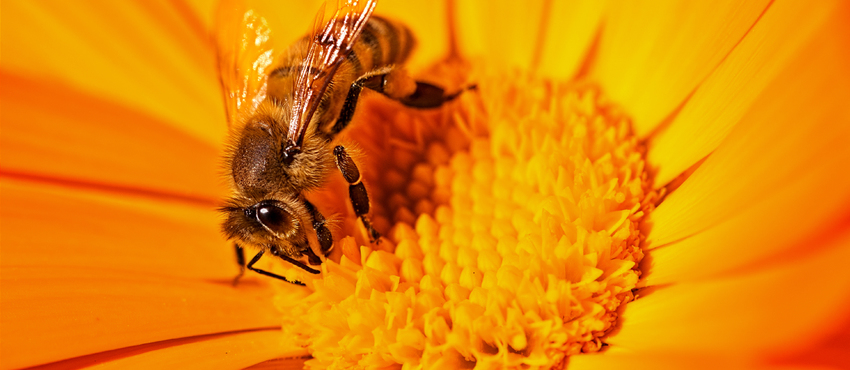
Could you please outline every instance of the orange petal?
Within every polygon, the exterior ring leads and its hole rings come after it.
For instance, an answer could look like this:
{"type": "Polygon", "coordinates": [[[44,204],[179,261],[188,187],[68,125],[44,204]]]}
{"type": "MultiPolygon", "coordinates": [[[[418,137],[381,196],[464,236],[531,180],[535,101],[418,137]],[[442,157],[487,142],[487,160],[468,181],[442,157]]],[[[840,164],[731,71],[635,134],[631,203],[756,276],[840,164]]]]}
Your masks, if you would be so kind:
{"type": "Polygon", "coordinates": [[[301,370],[305,369],[305,362],[309,360],[309,358],[283,358],[279,359],[276,359],[257,364],[247,368],[244,370],[301,370]]]}
{"type": "Polygon", "coordinates": [[[2,353],[4,367],[16,368],[41,364],[114,349],[175,338],[279,325],[279,317],[271,306],[268,289],[253,287],[246,284],[235,288],[226,283],[217,283],[135,274],[119,271],[95,270],[72,267],[17,267],[4,265],[0,270],[2,274],[2,307],[3,344],[2,353]]]}
{"type": "Polygon", "coordinates": [[[633,352],[614,347],[602,353],[572,356],[569,360],[568,370],[619,370],[623,369],[636,370],[671,370],[688,369],[693,370],[732,369],[739,368],[725,359],[709,355],[663,352],[649,352],[645,351],[633,352]]]}
{"type": "Polygon", "coordinates": [[[652,138],[647,156],[650,163],[659,168],[654,180],[659,184],[666,184],[689,167],[713,151],[747,112],[753,102],[780,70],[798,56],[803,46],[821,38],[831,36],[825,24],[831,14],[835,21],[845,21],[847,8],[843,14],[837,11],[838,3],[834,1],[820,1],[816,3],[807,3],[792,1],[775,1],[742,41],[696,91],[670,125],[652,138]]]}
{"type": "Polygon", "coordinates": [[[107,2],[87,5],[66,3],[14,1],[3,4],[4,19],[2,71],[35,77],[61,84],[69,84],[93,95],[105,97],[169,123],[190,135],[208,143],[218,143],[225,134],[226,127],[215,67],[214,52],[208,34],[198,27],[196,19],[186,19],[184,8],[167,2],[107,2]]]}
{"type": "Polygon", "coordinates": [[[711,355],[669,352],[643,352],[635,353],[627,351],[619,351],[613,348],[605,352],[598,354],[580,355],[571,357],[567,369],[572,370],[604,370],[608,369],[615,370],[625,369],[634,370],[640,370],[644,369],[651,370],[678,370],[682,369],[697,370],[703,369],[710,370],[716,369],[733,370],[823,370],[844,367],[828,367],[813,365],[773,365],[757,363],[746,361],[736,361],[711,355]]]}
{"type": "Polygon", "coordinates": [[[810,347],[799,353],[783,353],[777,358],[770,361],[770,363],[784,368],[793,366],[798,367],[808,367],[846,369],[850,368],[850,314],[842,325],[834,325],[834,334],[824,338],[819,342],[813,343],[810,347]]]}
{"type": "Polygon", "coordinates": [[[652,229],[647,239],[650,249],[667,245],[667,251],[653,252],[654,272],[648,276],[655,284],[717,273],[783,252],[808,236],[830,226],[830,222],[848,210],[850,175],[844,169],[850,161],[850,111],[845,103],[850,100],[850,75],[844,67],[850,63],[850,54],[845,50],[850,34],[842,24],[834,23],[829,38],[822,38],[807,47],[766,89],[720,147],[676,190],[649,216],[652,229]]]}
{"type": "Polygon", "coordinates": [[[652,1],[613,1],[607,12],[597,55],[591,70],[591,80],[599,81],[608,97],[624,106],[634,119],[636,132],[640,135],[647,134],[680,105],[687,97],[718,65],[744,36],[760,16],[768,4],[767,0],[744,2],[726,0],[722,1],[678,1],[675,5],[663,7],[652,1]]]}
{"type": "Polygon", "coordinates": [[[272,359],[283,357],[307,356],[306,350],[299,348],[287,348],[282,342],[283,333],[279,330],[265,330],[259,331],[218,336],[214,338],[155,350],[104,363],[91,368],[96,369],[209,369],[213,368],[230,369],[242,369],[272,359]]]}
{"type": "Polygon", "coordinates": [[[279,316],[272,306],[269,286],[246,283],[234,289],[229,283],[236,270],[232,249],[220,239],[214,212],[174,203],[142,198],[123,197],[3,178],[0,182],[0,215],[3,240],[0,259],[2,348],[3,367],[12,368],[35,365],[145,343],[189,336],[279,325],[279,316]]]}
{"type": "Polygon", "coordinates": [[[3,235],[2,264],[6,266],[72,267],[117,270],[130,274],[152,275],[185,278],[226,280],[237,272],[233,247],[224,240],[219,231],[220,216],[212,209],[147,198],[137,197],[16,180],[0,177],[0,196],[3,206],[0,210],[0,231],[3,235]]]}
{"type": "Polygon", "coordinates": [[[202,202],[217,201],[225,191],[220,176],[218,153],[214,146],[196,139],[176,129],[160,119],[116,105],[103,98],[84,94],[52,81],[26,78],[0,72],[4,86],[0,93],[3,104],[3,134],[0,138],[0,144],[4,148],[0,163],[3,171],[30,175],[132,188],[141,191],[168,193],[198,199],[202,202]]]}
{"type": "Polygon", "coordinates": [[[759,271],[710,281],[685,283],[661,288],[629,304],[622,317],[622,330],[609,338],[609,343],[630,351],[701,353],[740,359],[765,357],[802,348],[833,332],[835,321],[842,322],[848,318],[850,302],[850,270],[845,266],[850,258],[850,229],[845,228],[842,233],[817,252],[801,259],[759,271]]]}

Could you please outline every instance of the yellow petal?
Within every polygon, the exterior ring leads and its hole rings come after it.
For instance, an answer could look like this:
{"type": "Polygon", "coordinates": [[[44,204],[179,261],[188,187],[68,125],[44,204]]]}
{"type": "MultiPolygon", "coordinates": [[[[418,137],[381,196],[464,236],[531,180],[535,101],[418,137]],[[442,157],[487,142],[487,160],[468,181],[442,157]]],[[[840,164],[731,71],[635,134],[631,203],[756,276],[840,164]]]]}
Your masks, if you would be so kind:
{"type": "Polygon", "coordinates": [[[391,0],[387,1],[379,1],[375,13],[401,22],[410,28],[416,40],[416,47],[409,62],[404,66],[415,70],[427,66],[435,61],[447,56],[449,39],[449,33],[447,25],[448,12],[444,1],[426,2],[399,0],[391,0]]]}
{"type": "Polygon", "coordinates": [[[530,1],[517,8],[515,3],[505,1],[497,2],[490,2],[471,0],[457,3],[460,44],[461,50],[467,55],[483,56],[484,59],[504,67],[529,67],[534,53],[534,44],[539,32],[539,24],[541,19],[545,1],[541,0],[530,1]]]}
{"type": "Polygon", "coordinates": [[[307,356],[306,350],[299,348],[288,348],[281,343],[283,335],[280,330],[263,330],[251,332],[217,336],[189,343],[162,348],[133,355],[100,364],[90,368],[97,369],[208,369],[214,368],[229,369],[240,369],[272,359],[283,357],[307,356]]]}
{"type": "Polygon", "coordinates": [[[537,42],[541,29],[541,24],[544,14],[546,1],[542,0],[527,1],[518,7],[516,2],[502,1],[467,0],[457,2],[457,21],[459,29],[460,49],[464,54],[482,58],[489,63],[506,69],[517,68],[529,69],[537,47],[537,42]]]}
{"type": "Polygon", "coordinates": [[[39,77],[57,84],[69,84],[93,95],[106,97],[131,108],[150,113],[154,117],[173,124],[190,135],[208,143],[219,143],[226,129],[218,83],[216,78],[214,54],[209,35],[185,20],[186,13],[167,2],[103,2],[84,4],[53,2],[10,1],[3,4],[3,49],[2,69],[8,72],[39,77]]]}
{"type": "Polygon", "coordinates": [[[641,266],[645,272],[644,285],[658,285],[706,278],[738,268],[743,268],[770,257],[809,247],[811,241],[824,234],[828,234],[850,210],[850,178],[846,176],[835,179],[835,168],[850,163],[850,151],[844,150],[840,156],[818,164],[811,172],[792,181],[780,191],[742,213],[716,226],[670,245],[652,250],[641,266]],[[811,199],[813,190],[817,192],[817,199],[811,199]]]}
{"type": "Polygon", "coordinates": [[[639,135],[647,134],[680,105],[686,98],[717,66],[737,44],[757,20],[767,6],[767,0],[744,2],[727,0],[723,1],[669,1],[662,5],[654,1],[614,1],[607,12],[597,55],[591,70],[591,79],[599,81],[608,96],[625,107],[634,119],[635,129],[639,135]]]}
{"type": "Polygon", "coordinates": [[[205,29],[208,33],[213,29],[214,15],[215,7],[222,1],[216,0],[178,0],[173,3],[180,13],[186,14],[185,19],[189,20],[192,19],[199,27],[205,29]]]}
{"type": "MultiPolygon", "coordinates": [[[[566,79],[574,77],[584,63],[595,36],[599,29],[607,2],[603,1],[548,1],[550,8],[545,9],[548,26],[540,37],[544,38],[540,42],[541,52],[540,71],[542,75],[557,79],[566,79]]],[[[531,66],[536,67],[533,60],[531,66]]]]}
{"type": "MultiPolygon", "coordinates": [[[[244,11],[250,11],[264,19],[267,23],[274,46],[281,51],[291,45],[298,39],[310,33],[323,3],[326,16],[336,10],[336,2],[325,2],[317,0],[293,1],[258,0],[223,0],[215,1],[214,12],[224,11],[223,21],[241,20],[244,11]],[[234,10],[240,13],[233,14],[234,10]]],[[[216,34],[218,25],[214,23],[219,20],[214,19],[212,32],[216,34]]]]}
{"type": "Polygon", "coordinates": [[[474,58],[482,57],[488,64],[497,65],[508,70],[515,68],[538,70],[541,74],[551,77],[566,79],[574,77],[583,62],[596,33],[606,5],[605,1],[538,1],[525,2],[519,7],[516,2],[460,1],[458,5],[458,21],[461,52],[474,58]]]}
{"type": "Polygon", "coordinates": [[[673,274],[702,275],[735,267],[782,251],[819,226],[846,208],[850,176],[846,171],[850,154],[850,112],[846,103],[850,98],[850,74],[844,68],[850,61],[846,48],[850,32],[840,24],[834,24],[831,37],[809,45],[769,86],[717,150],[676,190],[650,215],[651,231],[647,239],[649,249],[669,245],[658,256],[656,269],[677,269],[658,275],[672,274],[659,279],[672,279],[673,274]],[[677,260],[675,264],[661,263],[664,258],[677,260]]]}
{"type": "Polygon", "coordinates": [[[2,257],[0,261],[2,349],[3,368],[31,366],[104,351],[174,338],[279,325],[279,318],[271,304],[269,286],[247,283],[235,288],[229,284],[236,271],[232,250],[218,236],[216,217],[212,211],[149,199],[111,196],[74,189],[3,179],[0,183],[2,257]]]}
{"type": "Polygon", "coordinates": [[[753,102],[782,68],[799,56],[800,49],[807,43],[816,42],[823,37],[831,37],[825,23],[831,13],[836,22],[846,21],[837,10],[838,3],[833,1],[821,1],[814,3],[791,1],[775,1],[742,41],[696,91],[670,125],[652,139],[648,153],[649,162],[659,168],[655,178],[656,184],[665,184],[715,149],[747,112],[753,102]]]}
{"type": "Polygon", "coordinates": [[[215,147],[176,129],[167,122],[152,116],[114,104],[108,98],[89,95],[48,80],[27,78],[0,72],[4,86],[0,93],[3,104],[3,134],[0,139],[4,154],[0,158],[0,167],[7,172],[131,189],[138,192],[156,192],[189,198],[197,202],[212,202],[220,198],[225,192],[220,176],[218,152],[215,147]]]}
{"type": "MultiPolygon", "coordinates": [[[[448,37],[446,24],[447,10],[444,2],[412,2],[401,0],[383,0],[378,2],[373,14],[387,17],[401,22],[410,28],[417,41],[417,45],[410,62],[404,66],[415,69],[446,56],[448,37]]],[[[296,40],[310,33],[315,19],[323,4],[326,16],[335,10],[338,2],[326,2],[318,0],[298,1],[253,0],[233,0],[229,1],[215,1],[211,8],[223,4],[229,9],[236,9],[238,4],[244,2],[245,9],[251,10],[265,19],[271,32],[274,47],[281,51],[293,44],[296,40]]],[[[204,3],[209,0],[192,1],[191,8],[205,16],[211,5],[204,3]]],[[[235,16],[234,21],[240,19],[242,14],[228,14],[225,10],[226,16],[235,16]]],[[[216,31],[215,21],[212,21],[212,32],[216,31]]]]}
{"type": "Polygon", "coordinates": [[[832,331],[834,324],[848,319],[850,300],[850,270],[845,266],[850,258],[850,229],[844,228],[843,233],[809,256],[751,273],[703,282],[682,283],[659,289],[629,304],[622,317],[622,330],[609,338],[610,345],[633,351],[665,351],[686,353],[723,354],[744,359],[774,355],[805,346],[832,331]]]}

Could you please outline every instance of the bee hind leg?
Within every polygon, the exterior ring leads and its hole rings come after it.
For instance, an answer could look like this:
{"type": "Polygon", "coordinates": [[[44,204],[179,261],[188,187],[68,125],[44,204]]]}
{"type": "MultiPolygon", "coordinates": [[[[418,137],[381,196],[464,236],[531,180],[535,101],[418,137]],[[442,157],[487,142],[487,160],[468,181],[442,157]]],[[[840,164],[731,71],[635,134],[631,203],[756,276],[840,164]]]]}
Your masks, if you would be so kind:
{"type": "Polygon", "coordinates": [[[397,100],[403,104],[411,107],[424,109],[431,108],[437,108],[461,95],[464,91],[477,89],[477,85],[472,85],[465,88],[452,94],[447,94],[443,88],[424,82],[416,81],[416,88],[414,93],[397,100]]]}
{"type": "Polygon", "coordinates": [[[258,262],[260,258],[264,255],[265,250],[260,250],[257,255],[255,255],[247,265],[246,267],[250,270],[266,276],[285,281],[292,284],[297,285],[303,286],[306,285],[298,281],[292,281],[283,276],[272,273],[264,270],[258,269],[253,267],[254,264],[258,262]]]}
{"type": "Polygon", "coordinates": [[[478,86],[472,85],[452,94],[447,94],[443,88],[426,82],[416,81],[411,77],[401,70],[389,66],[372,71],[357,79],[351,86],[338,118],[331,131],[336,134],[343,130],[350,122],[353,117],[360,94],[364,88],[378,92],[409,107],[424,109],[439,107],[456,98],[466,90],[475,90],[478,86]]]}
{"type": "Polygon", "coordinates": [[[371,242],[378,242],[380,235],[373,227],[367,216],[370,209],[368,194],[364,185],[358,168],[353,160],[348,154],[343,146],[337,145],[334,149],[334,154],[337,166],[345,179],[349,184],[349,194],[352,205],[356,215],[360,218],[367,230],[371,242]]]}

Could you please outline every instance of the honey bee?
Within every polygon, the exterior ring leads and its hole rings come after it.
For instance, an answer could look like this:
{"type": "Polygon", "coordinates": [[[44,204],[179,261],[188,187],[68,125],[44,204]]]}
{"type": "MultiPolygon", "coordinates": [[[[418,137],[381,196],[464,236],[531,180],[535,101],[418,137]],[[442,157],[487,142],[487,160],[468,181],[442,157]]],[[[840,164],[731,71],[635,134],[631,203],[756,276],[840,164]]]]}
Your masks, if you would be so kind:
{"type": "Polygon", "coordinates": [[[253,266],[267,252],[310,273],[319,274],[318,270],[311,267],[323,263],[319,255],[326,256],[333,249],[333,237],[320,210],[305,197],[305,193],[323,186],[331,171],[339,170],[349,185],[349,197],[354,211],[365,227],[372,242],[379,242],[380,235],[371,225],[368,217],[370,201],[358,167],[344,147],[335,142],[336,136],[350,124],[362,89],[370,89],[413,108],[435,108],[454,98],[461,93],[448,94],[440,87],[411,79],[400,67],[407,60],[416,43],[411,31],[403,24],[373,15],[377,0],[344,0],[326,22],[324,6],[314,20],[311,33],[277,55],[266,20],[250,9],[228,3],[220,9],[217,40],[219,69],[229,127],[229,147],[224,159],[227,176],[233,192],[220,209],[225,218],[221,227],[227,238],[234,241],[240,271],[234,280],[234,285],[247,269],[295,284],[303,284],[253,266]],[[243,246],[251,246],[260,251],[245,265],[243,246]],[[238,18],[229,20],[235,14],[238,18]]]}

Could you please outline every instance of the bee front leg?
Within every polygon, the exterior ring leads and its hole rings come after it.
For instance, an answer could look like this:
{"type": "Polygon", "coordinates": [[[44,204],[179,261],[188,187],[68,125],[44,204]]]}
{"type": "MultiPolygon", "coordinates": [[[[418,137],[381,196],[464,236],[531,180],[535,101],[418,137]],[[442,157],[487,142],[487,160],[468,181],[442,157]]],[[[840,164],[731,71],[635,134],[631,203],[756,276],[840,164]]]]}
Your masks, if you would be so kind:
{"type": "Polygon", "coordinates": [[[234,244],[236,255],[237,263],[239,266],[239,273],[234,278],[232,282],[232,286],[236,286],[240,278],[244,275],[245,269],[245,263],[244,250],[239,244],[235,243],[234,244]]]}
{"type": "Polygon", "coordinates": [[[246,267],[250,270],[266,276],[274,278],[285,281],[292,284],[297,285],[304,286],[305,284],[298,281],[292,281],[283,276],[272,273],[264,270],[258,269],[253,267],[255,263],[257,263],[264,254],[265,250],[260,250],[257,255],[255,255],[247,265],[246,267]]]}
{"type": "Polygon", "coordinates": [[[372,227],[367,215],[370,209],[370,205],[368,195],[365,187],[361,180],[362,179],[358,168],[353,160],[348,154],[343,146],[339,145],[334,148],[334,153],[337,166],[345,179],[349,184],[349,190],[350,200],[356,215],[361,219],[369,234],[370,242],[377,242],[381,235],[372,227]]]}
{"type": "MultiPolygon", "coordinates": [[[[238,274],[233,280],[232,285],[236,286],[239,280],[244,274],[246,268],[259,274],[282,280],[295,285],[305,286],[305,284],[298,281],[292,281],[282,276],[263,270],[255,268],[254,264],[258,262],[263,255],[265,251],[261,250],[257,255],[255,255],[247,265],[245,263],[244,250],[245,249],[238,244],[234,243],[236,253],[237,261],[240,267],[240,270],[238,274]]],[[[292,263],[308,272],[315,274],[319,274],[319,271],[306,267],[301,263],[285,256],[279,256],[288,262],[292,263]]]]}
{"type": "Polygon", "coordinates": [[[312,221],[312,225],[315,231],[323,255],[327,256],[333,248],[333,236],[327,227],[325,218],[314,205],[305,199],[304,203],[311,215],[312,221]]]}

